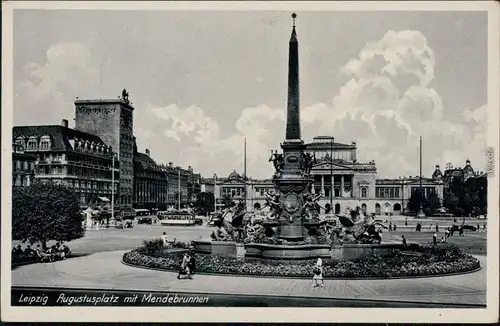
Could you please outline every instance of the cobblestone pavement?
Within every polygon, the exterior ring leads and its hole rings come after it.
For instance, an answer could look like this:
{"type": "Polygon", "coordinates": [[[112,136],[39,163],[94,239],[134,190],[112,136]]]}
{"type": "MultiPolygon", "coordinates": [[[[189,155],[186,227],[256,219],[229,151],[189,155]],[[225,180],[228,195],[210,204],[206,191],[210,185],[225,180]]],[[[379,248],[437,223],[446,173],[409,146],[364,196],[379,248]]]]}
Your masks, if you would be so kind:
{"type": "MultiPolygon", "coordinates": [[[[23,266],[12,271],[12,284],[20,286],[34,286],[136,290],[209,293],[277,295],[312,297],[389,300],[443,303],[459,303],[486,304],[486,272],[484,268],[478,272],[454,276],[406,279],[376,280],[326,280],[324,288],[312,288],[312,281],[305,279],[262,278],[206,275],[195,275],[194,280],[176,280],[176,273],[149,270],[127,266],[120,262],[122,256],[125,251],[108,251],[58,262],[23,266]]],[[[477,256],[482,266],[486,266],[486,256],[477,256]]]]}

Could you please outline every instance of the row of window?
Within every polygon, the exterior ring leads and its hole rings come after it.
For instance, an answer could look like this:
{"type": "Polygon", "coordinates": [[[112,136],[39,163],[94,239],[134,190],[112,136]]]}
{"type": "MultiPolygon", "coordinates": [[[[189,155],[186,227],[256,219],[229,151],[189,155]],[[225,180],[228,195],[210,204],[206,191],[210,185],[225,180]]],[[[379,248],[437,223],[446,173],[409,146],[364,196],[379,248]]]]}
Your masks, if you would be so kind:
{"type": "Polygon", "coordinates": [[[26,175],[13,175],[13,186],[18,186],[16,187],[25,186],[29,186],[31,183],[33,179],[32,180],[32,176],[26,175]]]}
{"type": "Polygon", "coordinates": [[[24,137],[20,136],[15,139],[15,143],[17,147],[20,151],[29,150],[50,150],[52,141],[50,136],[42,136],[39,140],[37,136],[32,136],[27,139],[27,142],[24,137]]]}
{"type": "MultiPolygon", "coordinates": [[[[87,177],[97,179],[112,179],[111,171],[92,169],[80,167],[68,166],[36,166],[35,170],[36,174],[43,175],[70,175],[74,176],[87,177]]],[[[118,177],[115,172],[115,179],[118,179],[118,177]]]]}
{"type": "Polygon", "coordinates": [[[34,162],[23,161],[19,160],[15,160],[13,163],[13,170],[16,171],[22,171],[31,172],[35,170],[35,166],[34,162]]]}
{"type": "Polygon", "coordinates": [[[400,198],[400,193],[401,187],[376,187],[375,191],[375,197],[378,198],[400,198]]]}

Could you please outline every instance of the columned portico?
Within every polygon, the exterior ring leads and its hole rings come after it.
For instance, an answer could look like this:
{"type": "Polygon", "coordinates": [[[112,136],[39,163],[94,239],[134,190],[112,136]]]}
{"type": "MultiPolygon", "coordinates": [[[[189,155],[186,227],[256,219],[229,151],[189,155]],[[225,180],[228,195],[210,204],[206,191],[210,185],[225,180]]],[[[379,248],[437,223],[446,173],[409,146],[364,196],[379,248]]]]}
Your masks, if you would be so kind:
{"type": "Polygon", "coordinates": [[[343,198],[344,196],[344,175],[341,175],[341,186],[340,197],[343,198]]]}

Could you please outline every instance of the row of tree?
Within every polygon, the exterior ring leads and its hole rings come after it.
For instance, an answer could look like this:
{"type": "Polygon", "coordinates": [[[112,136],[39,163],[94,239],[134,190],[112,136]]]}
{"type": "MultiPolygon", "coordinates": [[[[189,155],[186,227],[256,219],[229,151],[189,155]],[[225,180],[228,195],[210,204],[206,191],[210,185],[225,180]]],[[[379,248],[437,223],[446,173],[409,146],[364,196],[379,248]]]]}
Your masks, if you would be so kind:
{"type": "Polygon", "coordinates": [[[475,216],[487,214],[487,178],[470,178],[464,181],[457,178],[452,181],[444,191],[442,204],[438,196],[435,192],[430,192],[427,197],[417,190],[413,192],[408,202],[407,208],[412,213],[417,213],[421,207],[427,216],[433,215],[436,211],[442,207],[446,208],[448,212],[456,216],[475,216]]]}
{"type": "Polygon", "coordinates": [[[484,178],[469,178],[464,182],[458,179],[452,181],[444,193],[443,206],[447,208],[450,212],[457,216],[475,216],[487,214],[487,178],[483,177],[484,178]]]}

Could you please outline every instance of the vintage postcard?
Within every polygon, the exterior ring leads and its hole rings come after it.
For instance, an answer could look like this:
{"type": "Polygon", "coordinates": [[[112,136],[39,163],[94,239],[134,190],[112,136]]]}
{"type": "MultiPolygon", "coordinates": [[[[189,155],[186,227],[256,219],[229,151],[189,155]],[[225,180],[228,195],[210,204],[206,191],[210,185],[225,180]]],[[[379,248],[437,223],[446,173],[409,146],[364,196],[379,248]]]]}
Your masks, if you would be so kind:
{"type": "Polygon", "coordinates": [[[499,229],[499,3],[492,1],[430,2],[9,2],[2,3],[2,304],[1,321],[196,322],[456,322],[467,323],[498,321],[499,229]]]}

